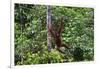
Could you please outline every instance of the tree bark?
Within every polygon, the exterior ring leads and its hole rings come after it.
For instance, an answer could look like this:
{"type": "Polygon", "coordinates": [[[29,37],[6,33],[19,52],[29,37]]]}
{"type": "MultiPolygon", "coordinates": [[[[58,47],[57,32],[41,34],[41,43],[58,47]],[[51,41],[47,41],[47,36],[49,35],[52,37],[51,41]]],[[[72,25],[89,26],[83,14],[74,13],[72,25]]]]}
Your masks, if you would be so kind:
{"type": "Polygon", "coordinates": [[[51,12],[50,5],[48,5],[47,8],[47,41],[48,51],[51,51],[51,44],[52,46],[51,41],[51,35],[48,28],[49,23],[51,23],[51,12]]]}

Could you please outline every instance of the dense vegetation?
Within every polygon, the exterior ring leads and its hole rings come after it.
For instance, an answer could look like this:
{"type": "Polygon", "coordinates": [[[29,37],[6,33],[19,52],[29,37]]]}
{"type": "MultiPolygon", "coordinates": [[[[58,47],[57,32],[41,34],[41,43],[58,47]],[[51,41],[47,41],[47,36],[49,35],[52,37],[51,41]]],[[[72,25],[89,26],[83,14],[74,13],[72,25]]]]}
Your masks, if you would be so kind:
{"type": "Polygon", "coordinates": [[[15,48],[15,65],[40,64],[57,63],[71,62],[80,61],[90,61],[94,59],[94,20],[94,12],[92,8],[84,8],[74,7],[56,6],[51,6],[52,18],[52,22],[55,28],[57,29],[60,24],[60,20],[61,16],[64,16],[64,26],[62,34],[62,41],[65,43],[70,43],[71,48],[69,49],[65,49],[65,54],[60,53],[55,47],[56,46],[54,41],[52,38],[52,48],[51,52],[48,51],[47,44],[47,36],[46,19],[46,15],[47,7],[43,5],[37,5],[19,4],[15,4],[15,9],[14,13],[15,19],[14,28],[15,40],[14,38],[15,48]]]}

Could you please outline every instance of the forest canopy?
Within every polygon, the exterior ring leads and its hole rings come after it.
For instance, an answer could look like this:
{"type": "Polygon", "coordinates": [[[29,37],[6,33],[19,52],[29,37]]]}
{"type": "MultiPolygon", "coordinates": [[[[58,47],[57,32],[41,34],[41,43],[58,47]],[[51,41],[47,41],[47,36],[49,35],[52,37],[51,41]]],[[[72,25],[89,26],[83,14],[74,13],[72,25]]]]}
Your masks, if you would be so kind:
{"type": "Polygon", "coordinates": [[[70,45],[70,49],[61,49],[65,51],[65,54],[61,53],[56,49],[56,45],[54,40],[52,37],[52,44],[51,42],[52,48],[50,52],[48,51],[47,40],[47,19],[46,21],[47,13],[47,6],[45,5],[41,5],[23,4],[15,4],[14,13],[14,46],[15,50],[14,54],[15,60],[15,65],[23,65],[40,64],[57,63],[73,62],[84,61],[93,61],[94,59],[94,10],[93,8],[77,7],[58,6],[50,6],[51,16],[51,20],[53,27],[54,25],[55,30],[57,30],[59,25],[60,25],[61,18],[63,15],[64,19],[64,22],[63,20],[64,25],[63,30],[61,33],[62,41],[63,42],[66,44],[69,43],[70,45]]]}

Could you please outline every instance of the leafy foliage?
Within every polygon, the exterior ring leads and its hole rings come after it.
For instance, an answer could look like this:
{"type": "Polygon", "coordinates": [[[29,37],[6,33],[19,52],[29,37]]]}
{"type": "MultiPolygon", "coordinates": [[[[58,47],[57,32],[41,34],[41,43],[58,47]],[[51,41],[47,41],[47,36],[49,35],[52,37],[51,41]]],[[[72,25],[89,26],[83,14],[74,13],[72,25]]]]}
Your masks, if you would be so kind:
{"type": "Polygon", "coordinates": [[[91,8],[82,8],[74,7],[56,6],[51,6],[52,16],[52,22],[57,31],[58,27],[59,24],[60,26],[60,19],[63,15],[64,19],[64,26],[62,34],[62,42],[66,43],[64,44],[70,43],[70,49],[65,49],[66,54],[63,54],[56,50],[56,46],[53,38],[52,41],[52,48],[51,52],[48,52],[47,45],[47,36],[46,19],[46,6],[42,5],[37,5],[19,4],[15,4],[15,13],[14,11],[15,21],[14,26],[15,30],[14,35],[15,33],[15,64],[17,65],[36,64],[40,64],[57,63],[71,62],[76,61],[90,61],[94,59],[94,23],[94,10],[91,8]]]}

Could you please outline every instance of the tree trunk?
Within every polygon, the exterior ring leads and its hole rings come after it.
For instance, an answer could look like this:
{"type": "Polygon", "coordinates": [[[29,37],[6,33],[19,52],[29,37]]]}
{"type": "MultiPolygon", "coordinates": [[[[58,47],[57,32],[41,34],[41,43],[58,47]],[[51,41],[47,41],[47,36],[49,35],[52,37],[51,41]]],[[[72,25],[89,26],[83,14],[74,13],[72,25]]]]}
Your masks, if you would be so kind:
{"type": "Polygon", "coordinates": [[[47,7],[47,41],[48,51],[51,51],[51,35],[48,28],[49,23],[51,23],[51,12],[49,4],[47,7]]]}

